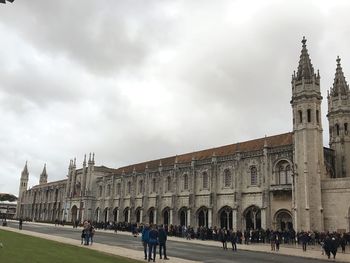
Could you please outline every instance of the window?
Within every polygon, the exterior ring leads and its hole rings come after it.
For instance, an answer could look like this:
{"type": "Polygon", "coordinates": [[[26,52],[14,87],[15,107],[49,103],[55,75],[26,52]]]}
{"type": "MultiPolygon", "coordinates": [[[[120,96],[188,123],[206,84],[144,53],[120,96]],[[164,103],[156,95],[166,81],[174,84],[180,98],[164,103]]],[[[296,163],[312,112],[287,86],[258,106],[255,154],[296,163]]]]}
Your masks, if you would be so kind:
{"type": "Polygon", "coordinates": [[[138,191],[139,189],[139,194],[143,194],[143,188],[144,188],[143,184],[143,180],[140,180],[139,183],[139,187],[138,191]]]}
{"type": "Polygon", "coordinates": [[[130,180],[127,184],[127,193],[130,194],[131,194],[131,184],[130,180]]]}
{"type": "Polygon", "coordinates": [[[167,177],[166,186],[166,191],[171,191],[171,177],[169,176],[167,177]]]}
{"type": "Polygon", "coordinates": [[[292,173],[290,165],[287,165],[286,170],[286,184],[292,184],[292,173]]]}
{"type": "Polygon", "coordinates": [[[279,184],[286,184],[286,176],[284,166],[281,164],[279,167],[279,184]]]}
{"type": "Polygon", "coordinates": [[[307,117],[309,124],[311,121],[311,109],[308,109],[307,112],[307,117]]]}
{"type": "Polygon", "coordinates": [[[208,189],[208,175],[205,171],[202,175],[203,176],[202,181],[203,190],[204,189],[208,189]]]}
{"type": "Polygon", "coordinates": [[[116,189],[117,195],[121,195],[121,185],[119,182],[117,185],[117,191],[116,189]]]}
{"type": "Polygon", "coordinates": [[[319,110],[316,110],[316,119],[318,125],[319,122],[319,110]]]}
{"type": "Polygon", "coordinates": [[[154,177],[152,180],[152,192],[156,192],[156,180],[154,177]]]}
{"type": "Polygon", "coordinates": [[[230,187],[231,185],[231,175],[229,170],[227,168],[224,172],[224,187],[230,187]]]}
{"type": "Polygon", "coordinates": [[[184,190],[188,190],[188,175],[186,174],[184,174],[183,179],[183,188],[184,190]]]}
{"type": "Polygon", "coordinates": [[[347,136],[348,133],[348,123],[344,123],[344,131],[347,136]]]}
{"type": "Polygon", "coordinates": [[[302,111],[301,110],[297,111],[299,112],[299,123],[302,123],[302,119],[303,119],[302,115],[302,111]]]}
{"type": "Polygon", "coordinates": [[[257,168],[254,166],[253,165],[250,169],[250,179],[251,185],[257,185],[257,168]]]}
{"type": "Polygon", "coordinates": [[[281,185],[290,184],[292,183],[292,171],[290,166],[288,162],[286,161],[282,161],[277,165],[279,165],[278,168],[277,173],[278,171],[278,181],[277,183],[281,185]]]}
{"type": "Polygon", "coordinates": [[[337,136],[339,136],[340,132],[340,128],[338,124],[335,125],[336,129],[337,136]]]}

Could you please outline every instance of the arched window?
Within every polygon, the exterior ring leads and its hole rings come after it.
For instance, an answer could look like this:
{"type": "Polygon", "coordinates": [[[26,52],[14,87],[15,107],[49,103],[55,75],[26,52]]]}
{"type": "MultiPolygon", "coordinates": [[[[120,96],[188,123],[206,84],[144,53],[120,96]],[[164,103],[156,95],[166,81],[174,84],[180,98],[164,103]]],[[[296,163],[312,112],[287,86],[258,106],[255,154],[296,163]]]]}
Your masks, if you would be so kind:
{"type": "Polygon", "coordinates": [[[308,109],[307,112],[307,117],[309,124],[311,121],[311,109],[308,109]]]}
{"type": "Polygon", "coordinates": [[[346,136],[348,133],[348,123],[344,123],[344,130],[346,136]]]}
{"type": "Polygon", "coordinates": [[[250,169],[250,181],[251,185],[257,185],[257,168],[254,166],[253,165],[250,169]]]}
{"type": "Polygon", "coordinates": [[[167,183],[166,187],[166,191],[171,191],[171,178],[169,175],[167,178],[166,185],[167,183]]]}
{"type": "Polygon", "coordinates": [[[138,191],[139,189],[139,194],[142,194],[143,192],[143,187],[144,189],[143,184],[143,180],[140,180],[139,183],[139,187],[138,191]]]}
{"type": "Polygon", "coordinates": [[[230,187],[231,185],[231,180],[232,182],[231,178],[231,174],[229,170],[227,168],[224,172],[224,187],[230,187]]]}
{"type": "Polygon", "coordinates": [[[132,182],[128,181],[127,186],[127,193],[130,194],[131,194],[131,183],[132,182]]]}
{"type": "Polygon", "coordinates": [[[302,123],[303,119],[302,112],[301,110],[298,111],[299,115],[299,123],[302,123]]]}
{"type": "Polygon", "coordinates": [[[208,178],[208,174],[205,172],[203,172],[202,177],[203,175],[202,182],[203,189],[208,189],[208,186],[209,182],[208,184],[209,179],[208,178]]]}
{"type": "Polygon", "coordinates": [[[278,167],[277,170],[278,180],[277,184],[285,185],[286,184],[291,184],[292,182],[292,172],[290,164],[287,161],[283,160],[279,162],[277,166],[278,167]]]}
{"type": "Polygon", "coordinates": [[[156,180],[154,177],[152,180],[152,192],[156,192],[156,180]]]}
{"type": "Polygon", "coordinates": [[[184,190],[188,190],[188,176],[189,175],[185,174],[183,176],[183,188],[184,190]]]}

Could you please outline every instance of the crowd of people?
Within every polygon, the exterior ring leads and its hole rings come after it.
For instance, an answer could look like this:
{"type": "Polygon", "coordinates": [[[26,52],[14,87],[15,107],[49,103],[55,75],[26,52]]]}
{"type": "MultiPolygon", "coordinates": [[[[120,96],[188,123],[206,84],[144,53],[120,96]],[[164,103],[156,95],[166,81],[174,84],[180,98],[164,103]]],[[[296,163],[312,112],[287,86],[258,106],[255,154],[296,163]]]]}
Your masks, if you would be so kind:
{"type": "MultiPolygon", "coordinates": [[[[279,251],[281,244],[294,245],[298,244],[302,246],[303,251],[306,251],[309,245],[320,246],[322,253],[327,255],[330,259],[331,254],[335,259],[339,246],[341,249],[342,253],[345,253],[345,248],[347,244],[350,244],[350,233],[326,232],[307,232],[303,231],[297,232],[293,230],[276,231],[268,229],[251,230],[239,231],[241,230],[234,231],[225,228],[211,227],[199,227],[195,228],[188,226],[165,225],[162,229],[163,229],[167,236],[183,237],[184,238],[189,239],[212,240],[221,242],[224,250],[228,249],[227,244],[230,243],[233,251],[237,251],[237,244],[251,244],[266,243],[271,245],[271,251],[279,251]]],[[[98,223],[94,222],[95,228],[104,229],[114,229],[115,232],[120,231],[128,231],[136,235],[143,232],[147,227],[140,224],[134,224],[122,222],[118,223],[106,223],[102,222],[98,223]]],[[[156,225],[152,226],[158,231],[156,225]]]]}

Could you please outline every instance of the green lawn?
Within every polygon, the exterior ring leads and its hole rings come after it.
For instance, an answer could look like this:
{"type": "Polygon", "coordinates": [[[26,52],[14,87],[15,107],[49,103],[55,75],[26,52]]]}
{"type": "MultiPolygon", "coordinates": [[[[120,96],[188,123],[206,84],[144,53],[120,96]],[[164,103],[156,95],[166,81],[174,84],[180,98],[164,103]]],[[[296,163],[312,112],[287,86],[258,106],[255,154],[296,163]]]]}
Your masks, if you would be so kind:
{"type": "Polygon", "coordinates": [[[0,262],[13,263],[21,263],[25,262],[32,263],[88,263],[136,263],[142,261],[138,261],[121,257],[110,255],[84,248],[60,243],[52,241],[34,237],[7,231],[0,230],[0,242],[4,245],[0,250],[0,262]]]}

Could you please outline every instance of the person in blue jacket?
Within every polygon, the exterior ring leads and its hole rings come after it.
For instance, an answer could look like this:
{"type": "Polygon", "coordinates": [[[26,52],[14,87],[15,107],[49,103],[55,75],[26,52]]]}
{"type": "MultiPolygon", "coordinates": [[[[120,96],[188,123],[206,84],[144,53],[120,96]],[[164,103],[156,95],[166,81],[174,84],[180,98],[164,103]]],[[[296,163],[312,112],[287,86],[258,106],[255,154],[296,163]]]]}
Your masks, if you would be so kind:
{"type": "Polygon", "coordinates": [[[149,247],[148,262],[152,259],[154,260],[152,261],[155,262],[156,252],[156,248],[159,241],[158,238],[158,232],[156,228],[156,225],[152,225],[151,228],[151,230],[149,232],[149,241],[148,245],[149,247]],[[152,257],[151,259],[152,253],[153,251],[153,258],[152,257]]]}
{"type": "Polygon", "coordinates": [[[149,234],[150,228],[148,224],[146,224],[143,229],[142,232],[142,237],[141,237],[144,250],[144,259],[147,260],[147,251],[149,240],[149,234]]]}

